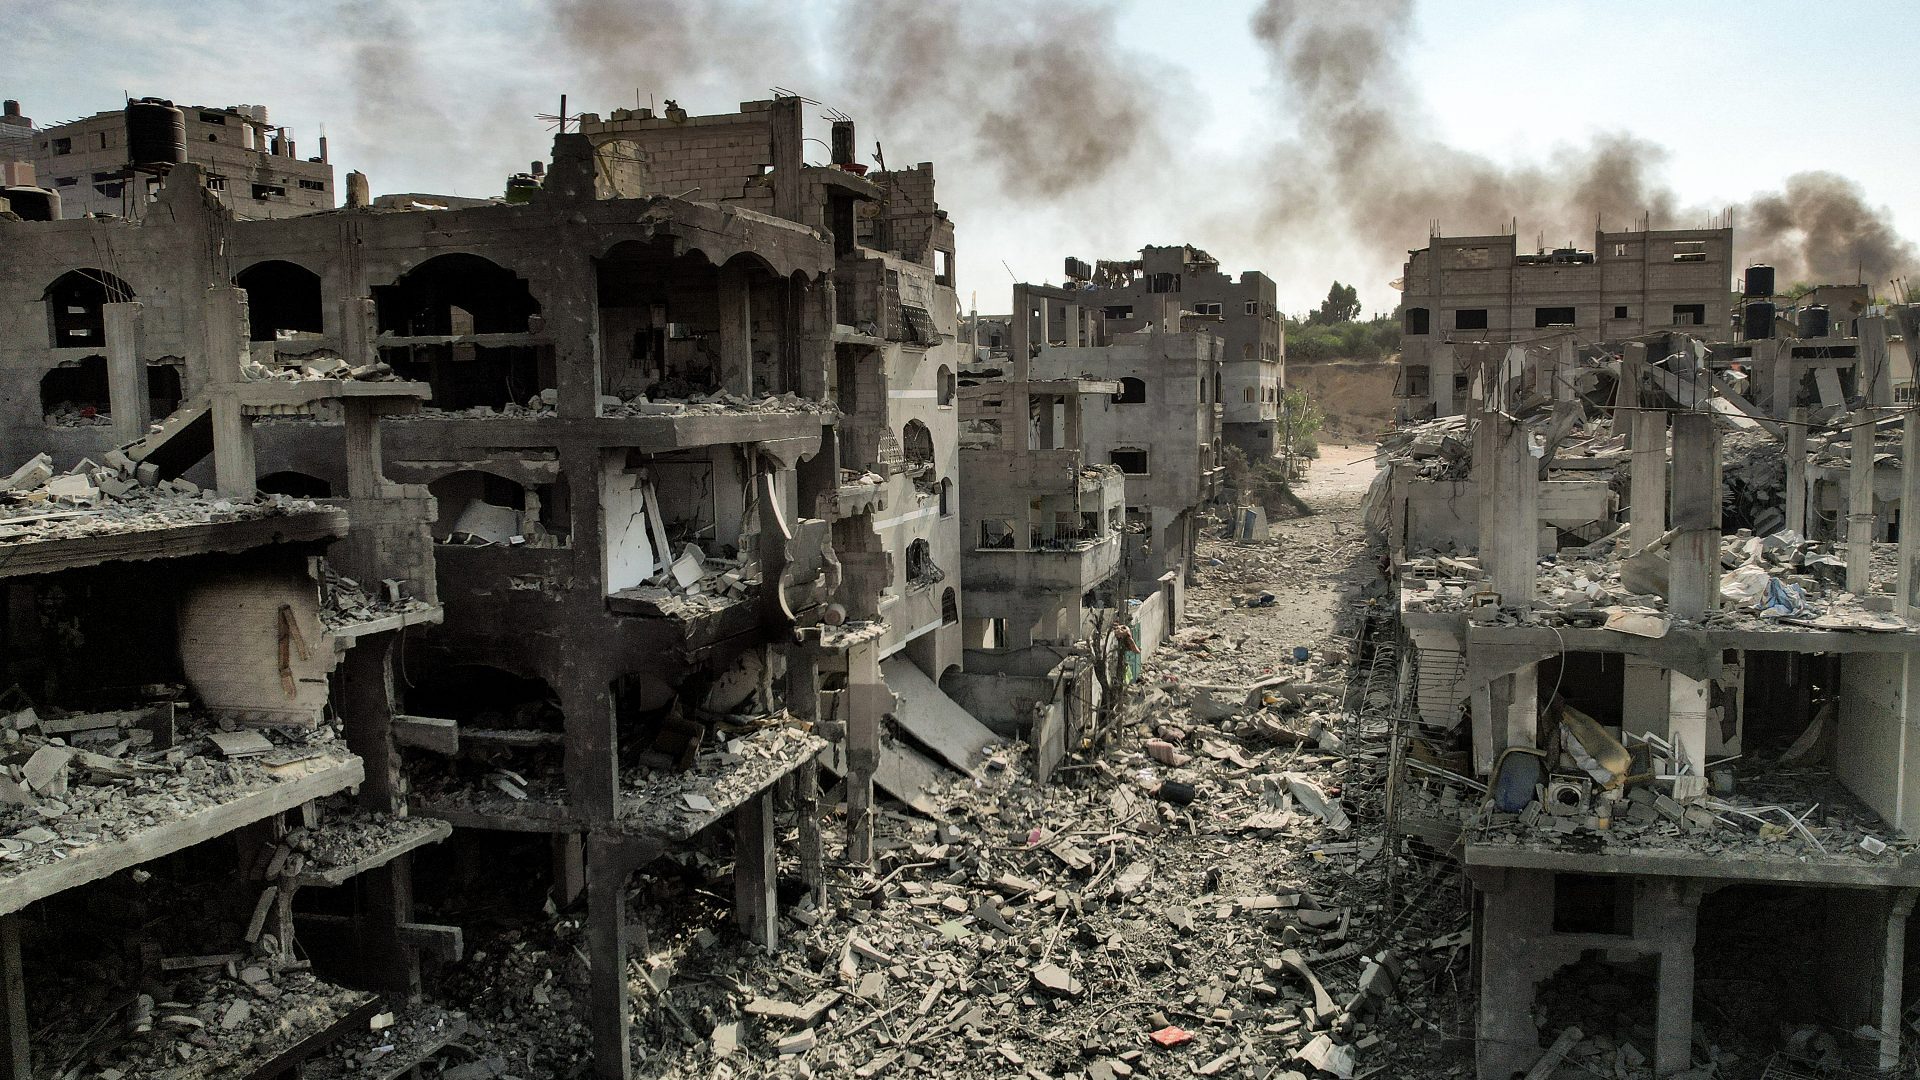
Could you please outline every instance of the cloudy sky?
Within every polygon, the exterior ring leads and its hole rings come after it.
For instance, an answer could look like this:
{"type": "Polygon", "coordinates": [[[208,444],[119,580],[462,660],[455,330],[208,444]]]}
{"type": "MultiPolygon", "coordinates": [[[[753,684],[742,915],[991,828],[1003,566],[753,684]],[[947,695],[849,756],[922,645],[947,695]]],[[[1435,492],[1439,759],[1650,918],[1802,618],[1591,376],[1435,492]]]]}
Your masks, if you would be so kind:
{"type": "Polygon", "coordinates": [[[309,154],[326,133],[336,168],[366,171],[375,190],[498,194],[506,175],[545,155],[561,93],[576,113],[676,99],[693,113],[723,111],[782,86],[855,116],[864,160],[879,142],[890,166],[935,161],[941,202],[959,226],[961,292],[984,311],[1005,309],[1010,280],[1058,280],[1062,256],[1123,258],[1143,244],[1190,243],[1213,252],[1228,270],[1261,269],[1277,279],[1284,308],[1310,309],[1333,278],[1356,283],[1369,310],[1392,306],[1400,261],[1434,229],[1456,235],[1518,230],[1524,245],[1591,242],[1593,224],[1698,227],[1731,210],[1741,257],[1776,261],[1788,280],[1920,275],[1906,232],[1920,233],[1920,145],[1900,120],[1920,89],[1912,52],[1920,10],[1901,4],[1504,0],[1203,0],[1197,3],[856,0],[408,0],[202,0],[194,5],[98,0],[42,5],[0,0],[0,90],[43,125],[117,107],[126,94],[208,105],[264,103],[309,154]]]}

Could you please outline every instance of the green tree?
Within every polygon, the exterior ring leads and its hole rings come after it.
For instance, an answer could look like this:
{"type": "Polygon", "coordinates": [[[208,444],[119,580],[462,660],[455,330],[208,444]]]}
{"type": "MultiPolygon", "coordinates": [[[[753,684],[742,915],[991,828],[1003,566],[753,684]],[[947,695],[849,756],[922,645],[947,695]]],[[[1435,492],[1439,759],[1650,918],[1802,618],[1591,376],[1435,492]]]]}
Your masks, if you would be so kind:
{"type": "Polygon", "coordinates": [[[1326,299],[1320,307],[1310,314],[1307,321],[1311,324],[1329,326],[1352,322],[1359,316],[1361,309],[1356,287],[1342,284],[1336,280],[1332,284],[1326,299]]]}
{"type": "Polygon", "coordinates": [[[1298,461],[1319,456],[1316,435],[1325,419],[1324,411],[1310,400],[1303,389],[1289,389],[1284,391],[1281,400],[1280,418],[1282,433],[1282,466],[1285,476],[1290,479],[1299,476],[1298,461]]]}

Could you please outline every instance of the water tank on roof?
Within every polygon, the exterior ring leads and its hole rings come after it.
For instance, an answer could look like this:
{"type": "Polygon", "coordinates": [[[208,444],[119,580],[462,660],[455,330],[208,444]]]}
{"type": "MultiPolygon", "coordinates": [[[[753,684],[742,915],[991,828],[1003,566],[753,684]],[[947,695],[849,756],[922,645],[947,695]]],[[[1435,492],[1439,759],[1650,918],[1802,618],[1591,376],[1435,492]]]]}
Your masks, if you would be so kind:
{"type": "Polygon", "coordinates": [[[1776,308],[1771,302],[1763,300],[1751,300],[1743,306],[1741,338],[1745,340],[1765,339],[1771,337],[1776,308]]]}
{"type": "Polygon", "coordinates": [[[1814,305],[1803,309],[1799,312],[1798,325],[1800,338],[1824,338],[1830,333],[1830,310],[1825,305],[1814,305]]]}
{"type": "Polygon", "coordinates": [[[186,141],[184,113],[169,101],[156,98],[143,98],[128,103],[124,112],[129,163],[137,170],[159,172],[185,162],[186,141]]]}
{"type": "Polygon", "coordinates": [[[14,186],[0,189],[0,198],[5,200],[10,210],[24,220],[33,221],[52,221],[60,219],[61,197],[57,192],[36,187],[14,186]]]}
{"type": "Polygon", "coordinates": [[[1773,266],[1757,264],[1748,267],[1745,274],[1743,294],[1748,297],[1770,297],[1774,295],[1775,273],[1773,266]]]}

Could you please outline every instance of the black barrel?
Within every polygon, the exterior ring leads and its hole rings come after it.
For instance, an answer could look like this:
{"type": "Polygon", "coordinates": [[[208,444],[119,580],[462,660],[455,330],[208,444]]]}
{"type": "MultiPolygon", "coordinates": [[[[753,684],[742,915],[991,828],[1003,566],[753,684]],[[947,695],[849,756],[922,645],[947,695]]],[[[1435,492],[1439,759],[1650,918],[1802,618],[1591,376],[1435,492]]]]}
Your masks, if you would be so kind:
{"type": "Polygon", "coordinates": [[[1830,334],[1830,311],[1825,305],[1814,305],[1800,310],[1798,320],[1799,334],[1801,338],[1824,338],[1830,334]]]}
{"type": "Polygon", "coordinates": [[[1770,297],[1774,295],[1775,279],[1775,270],[1771,265],[1757,264],[1748,267],[1745,274],[1744,295],[1748,297],[1770,297]]]}
{"type": "Polygon", "coordinates": [[[1768,301],[1760,300],[1750,300],[1743,306],[1741,339],[1746,340],[1766,339],[1771,337],[1776,310],[1775,305],[1768,301]]]}
{"type": "Polygon", "coordinates": [[[163,168],[184,163],[186,158],[185,114],[166,99],[145,98],[129,102],[124,112],[129,163],[136,169],[152,171],[157,167],[163,168]]]}

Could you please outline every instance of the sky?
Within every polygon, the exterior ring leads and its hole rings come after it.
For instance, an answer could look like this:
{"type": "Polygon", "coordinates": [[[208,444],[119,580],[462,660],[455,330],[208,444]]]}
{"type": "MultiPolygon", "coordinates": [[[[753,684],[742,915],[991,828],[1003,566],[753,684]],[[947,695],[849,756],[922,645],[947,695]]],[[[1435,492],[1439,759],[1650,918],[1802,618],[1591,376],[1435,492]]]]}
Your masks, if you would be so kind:
{"type": "MultiPolygon", "coordinates": [[[[675,99],[694,114],[728,111],[779,86],[814,99],[808,135],[826,138],[826,107],[856,119],[863,161],[879,142],[891,167],[934,161],[940,202],[956,223],[961,302],[1003,311],[1012,280],[1059,281],[1063,257],[1128,258],[1143,244],[1195,244],[1233,273],[1255,268],[1276,279],[1283,309],[1309,311],[1335,279],[1356,284],[1368,311],[1392,310],[1401,261],[1435,229],[1454,235],[1503,232],[1516,218],[1522,245],[1590,244],[1597,214],[1614,228],[1646,209],[1657,227],[1697,227],[1733,208],[1737,258],[1766,257],[1812,274],[1871,263],[1869,281],[1917,270],[1901,237],[1920,232],[1920,145],[1896,119],[1920,93],[1920,66],[1910,63],[1920,9],[1907,5],[1531,0],[1207,0],[1177,5],[1129,0],[974,0],[964,5],[914,0],[410,0],[202,0],[194,5],[98,0],[46,5],[0,0],[0,92],[43,125],[118,107],[127,94],[201,105],[264,104],[309,155],[325,133],[336,172],[366,171],[374,191],[497,195],[506,176],[547,155],[561,93],[574,113],[675,99]],[[1798,232],[1883,228],[1893,233],[1803,254],[1798,232]],[[1810,185],[1792,179],[1813,170],[1843,178],[1810,185]]],[[[809,160],[825,160],[824,143],[807,143],[809,160]]]]}

